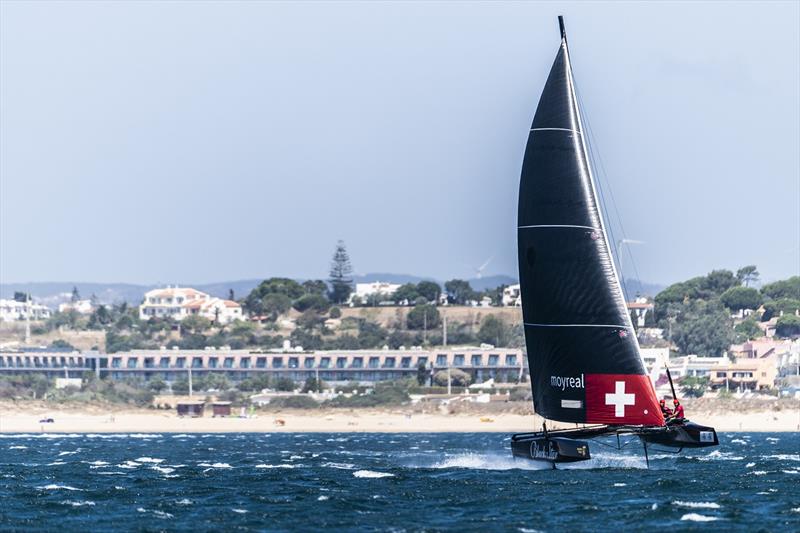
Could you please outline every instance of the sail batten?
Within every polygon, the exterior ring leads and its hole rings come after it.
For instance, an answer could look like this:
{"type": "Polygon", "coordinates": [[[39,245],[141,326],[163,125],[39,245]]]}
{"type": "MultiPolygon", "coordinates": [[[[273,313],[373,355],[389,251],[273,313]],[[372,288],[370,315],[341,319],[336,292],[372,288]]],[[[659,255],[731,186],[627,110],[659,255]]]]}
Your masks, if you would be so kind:
{"type": "Polygon", "coordinates": [[[652,385],[645,373],[631,321],[626,308],[598,201],[573,79],[565,31],[561,20],[562,39],[538,105],[529,134],[521,176],[518,218],[518,250],[523,316],[535,411],[546,418],[571,422],[663,425],[652,385]]]}

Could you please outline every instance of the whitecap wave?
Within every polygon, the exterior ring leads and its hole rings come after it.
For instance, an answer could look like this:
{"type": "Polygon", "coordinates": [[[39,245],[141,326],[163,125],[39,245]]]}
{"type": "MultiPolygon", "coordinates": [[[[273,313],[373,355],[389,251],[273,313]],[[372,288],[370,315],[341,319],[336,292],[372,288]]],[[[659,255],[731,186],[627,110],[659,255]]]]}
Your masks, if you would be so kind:
{"type": "Polygon", "coordinates": [[[716,521],[720,519],[717,517],[702,515],[695,513],[689,513],[682,516],[681,519],[683,521],[706,522],[716,521]]]}
{"type": "Polygon", "coordinates": [[[355,468],[354,464],[347,463],[325,462],[321,466],[330,468],[350,470],[355,468]]]}
{"type": "Polygon", "coordinates": [[[96,506],[95,502],[87,500],[88,501],[78,501],[66,500],[61,502],[59,502],[63,505],[69,505],[74,507],[91,506],[96,506]]]}
{"type": "Polygon", "coordinates": [[[735,438],[730,441],[731,443],[740,444],[747,444],[747,441],[741,439],[735,438]]]}
{"type": "Polygon", "coordinates": [[[17,449],[19,450],[26,449],[29,447],[22,445],[13,445],[15,446],[10,446],[9,449],[17,449]]]}
{"type": "Polygon", "coordinates": [[[744,457],[732,455],[731,452],[720,452],[719,450],[715,450],[710,453],[704,456],[698,456],[696,460],[705,461],[712,461],[716,460],[725,461],[735,461],[744,460],[744,457]]]}
{"type": "Polygon", "coordinates": [[[445,469],[454,468],[488,470],[509,470],[513,469],[536,470],[550,469],[552,468],[548,463],[542,462],[523,460],[518,460],[508,455],[494,455],[474,453],[459,454],[447,456],[443,459],[432,464],[422,466],[428,468],[445,469]]]}
{"type": "Polygon", "coordinates": [[[255,468],[264,469],[281,469],[279,468],[288,469],[293,469],[301,465],[287,464],[275,464],[277,465],[269,464],[259,464],[255,466],[255,468]]]}
{"type": "Polygon", "coordinates": [[[785,461],[800,461],[800,454],[774,454],[770,455],[764,455],[760,457],[767,459],[775,459],[785,461]]]}
{"type": "Polygon", "coordinates": [[[137,508],[137,512],[144,513],[149,513],[154,515],[160,518],[169,519],[174,517],[174,515],[170,513],[164,511],[158,510],[149,510],[142,507],[137,508]]]}
{"type": "Polygon", "coordinates": [[[316,499],[319,501],[325,501],[329,499],[329,497],[325,495],[321,495],[316,499]]]}
{"type": "Polygon", "coordinates": [[[394,474],[382,472],[378,472],[369,470],[360,470],[353,472],[353,476],[359,478],[377,478],[394,477],[394,474]]]}
{"type": "Polygon", "coordinates": [[[165,459],[156,458],[144,457],[140,457],[135,460],[136,461],[140,463],[153,463],[157,464],[163,462],[164,460],[165,459]]]}
{"type": "Polygon", "coordinates": [[[59,458],[61,456],[73,455],[77,453],[78,453],[79,450],[74,450],[76,451],[63,451],[58,453],[59,458]]]}
{"type": "Polygon", "coordinates": [[[48,484],[48,485],[37,487],[40,490],[58,490],[79,491],[84,491],[85,489],[78,488],[67,485],[57,484],[48,484]]]}
{"type": "Polygon", "coordinates": [[[722,507],[719,504],[714,502],[703,502],[681,501],[673,501],[672,504],[679,507],[691,508],[714,509],[718,509],[722,507]]]}
{"type": "Polygon", "coordinates": [[[226,463],[217,462],[212,464],[204,462],[205,463],[201,463],[197,466],[210,468],[225,469],[233,468],[230,464],[226,463]]]}
{"type": "Polygon", "coordinates": [[[184,499],[178,500],[176,503],[176,504],[181,505],[192,505],[194,502],[192,500],[185,498],[184,499]]]}
{"type": "Polygon", "coordinates": [[[156,465],[155,465],[151,467],[151,469],[159,472],[165,474],[169,474],[175,471],[175,469],[173,468],[167,467],[163,467],[156,465]]]}
{"type": "Polygon", "coordinates": [[[240,514],[244,514],[249,512],[248,510],[236,508],[232,508],[231,510],[236,513],[240,514]]]}

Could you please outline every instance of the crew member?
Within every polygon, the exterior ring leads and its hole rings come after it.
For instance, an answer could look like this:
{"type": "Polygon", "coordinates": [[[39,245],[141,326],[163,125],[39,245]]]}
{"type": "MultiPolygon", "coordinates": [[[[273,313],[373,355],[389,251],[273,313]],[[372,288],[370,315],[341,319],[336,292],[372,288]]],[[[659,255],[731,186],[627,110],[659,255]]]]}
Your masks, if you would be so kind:
{"type": "Polygon", "coordinates": [[[684,407],[680,403],[677,398],[673,400],[674,407],[673,416],[674,420],[682,420],[685,418],[684,411],[684,407]]]}
{"type": "Polygon", "coordinates": [[[670,409],[666,406],[665,399],[661,399],[659,403],[662,414],[665,419],[667,419],[671,417],[673,413],[671,409],[670,409]]]}

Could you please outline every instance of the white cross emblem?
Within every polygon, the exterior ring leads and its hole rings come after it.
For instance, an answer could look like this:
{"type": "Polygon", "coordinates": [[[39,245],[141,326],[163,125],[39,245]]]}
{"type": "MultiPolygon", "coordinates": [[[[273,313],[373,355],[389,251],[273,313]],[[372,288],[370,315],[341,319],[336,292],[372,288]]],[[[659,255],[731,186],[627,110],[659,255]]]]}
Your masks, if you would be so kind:
{"type": "Polygon", "coordinates": [[[628,394],[625,393],[625,381],[615,381],[615,393],[606,393],[605,400],[606,405],[615,405],[615,417],[624,417],[625,413],[625,405],[635,405],[635,394],[632,393],[628,394]]]}

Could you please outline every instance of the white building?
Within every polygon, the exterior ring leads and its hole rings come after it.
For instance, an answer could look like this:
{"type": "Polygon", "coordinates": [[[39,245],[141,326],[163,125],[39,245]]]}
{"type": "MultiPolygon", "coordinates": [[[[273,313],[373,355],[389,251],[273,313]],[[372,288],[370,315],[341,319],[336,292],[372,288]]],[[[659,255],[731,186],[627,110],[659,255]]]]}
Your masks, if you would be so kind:
{"type": "Polygon", "coordinates": [[[242,307],[234,301],[217,298],[192,288],[168,287],[163,289],[156,289],[146,293],[143,302],[139,307],[140,319],[147,320],[152,317],[163,318],[169,318],[179,321],[191,315],[199,315],[222,324],[226,324],[238,319],[243,319],[242,307]]]}
{"type": "Polygon", "coordinates": [[[502,306],[510,306],[517,307],[521,306],[521,295],[520,284],[513,284],[503,289],[502,302],[502,306]]]}
{"type": "Polygon", "coordinates": [[[60,304],[58,307],[58,311],[62,313],[72,310],[77,312],[81,314],[91,314],[93,310],[92,302],[88,299],[84,300],[80,300],[73,302],[72,301],[65,303],[60,304]]]}
{"type": "Polygon", "coordinates": [[[397,291],[401,285],[385,282],[375,281],[377,282],[365,283],[356,283],[355,292],[353,292],[350,297],[350,302],[357,298],[361,301],[366,301],[369,297],[379,295],[388,298],[392,296],[397,291]]]}
{"type": "Polygon", "coordinates": [[[15,300],[0,299],[0,320],[4,322],[11,322],[21,320],[25,320],[29,311],[31,320],[43,320],[48,318],[52,315],[50,309],[42,305],[23,302],[19,302],[15,300]]]}

